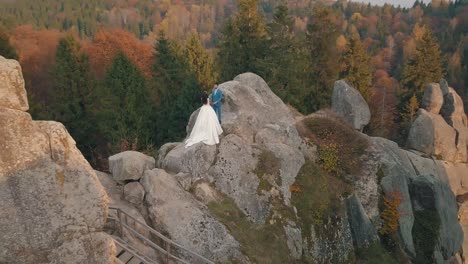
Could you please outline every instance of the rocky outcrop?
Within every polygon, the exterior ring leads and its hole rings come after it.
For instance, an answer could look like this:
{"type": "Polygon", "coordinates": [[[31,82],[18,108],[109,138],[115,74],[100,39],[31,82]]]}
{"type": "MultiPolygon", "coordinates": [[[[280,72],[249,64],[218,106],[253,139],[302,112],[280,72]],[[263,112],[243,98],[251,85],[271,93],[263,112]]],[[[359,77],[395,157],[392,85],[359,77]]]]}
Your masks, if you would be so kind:
{"type": "Polygon", "coordinates": [[[154,158],[135,151],[126,151],[109,157],[109,169],[113,176],[116,181],[139,180],[143,175],[144,171],[149,170],[155,168],[155,160],[154,158]]]}
{"type": "Polygon", "coordinates": [[[427,85],[425,92],[423,96],[421,104],[422,108],[431,113],[435,114],[439,114],[440,111],[444,102],[444,96],[440,87],[440,85],[433,83],[427,85]]]}
{"type": "Polygon", "coordinates": [[[143,201],[145,193],[143,186],[138,182],[130,182],[124,186],[123,192],[125,200],[126,200],[131,203],[136,205],[140,205],[143,201]]]}
{"type": "Polygon", "coordinates": [[[411,127],[407,143],[409,148],[419,151],[429,156],[434,156],[440,159],[455,162],[466,161],[466,144],[462,148],[461,144],[457,144],[457,133],[455,129],[446,123],[442,116],[430,113],[422,109],[420,109],[416,118],[411,127]]]}
{"type": "Polygon", "coordinates": [[[165,156],[160,167],[171,173],[176,174],[182,172],[191,174],[195,178],[200,178],[206,175],[208,171],[214,162],[216,155],[216,146],[211,146],[203,144],[197,144],[186,149],[184,144],[179,144],[169,152],[165,156]]]}
{"type": "Polygon", "coordinates": [[[24,81],[20,64],[15,60],[10,60],[3,58],[5,57],[0,56],[0,106],[3,107],[23,111],[27,111],[29,108],[24,81]]]}
{"type": "MultiPolygon", "coordinates": [[[[433,250],[435,259],[437,263],[443,263],[453,257],[460,250],[463,240],[463,233],[457,218],[458,214],[457,204],[454,195],[449,186],[438,178],[432,175],[420,175],[411,182],[411,193],[413,205],[415,212],[415,229],[421,232],[426,232],[426,235],[416,235],[415,239],[424,240],[434,240],[432,241],[416,241],[421,244],[434,246],[433,250]]],[[[423,252],[418,253],[423,255],[423,252]]],[[[428,250],[426,247],[424,250],[428,250]]]]}
{"type": "MultiPolygon", "coordinates": [[[[190,249],[207,258],[219,262],[226,263],[233,260],[243,262],[247,260],[240,251],[240,246],[236,240],[230,235],[226,228],[210,215],[206,206],[195,200],[190,194],[183,190],[175,178],[171,175],[160,169],[155,169],[150,171],[146,171],[144,176],[141,181],[147,194],[145,199],[148,204],[148,208],[153,225],[167,232],[173,240],[185,247],[190,249]]],[[[200,262],[200,259],[193,259],[189,262],[196,263],[200,262]]]]}
{"type": "Polygon", "coordinates": [[[368,104],[366,102],[359,92],[359,91],[349,85],[343,80],[340,80],[335,83],[333,90],[332,101],[332,110],[341,117],[355,129],[362,131],[362,129],[370,122],[371,115],[368,104]]]}
{"type": "Polygon", "coordinates": [[[361,203],[357,197],[354,195],[347,200],[347,206],[351,231],[354,243],[357,248],[363,248],[368,247],[372,244],[379,240],[376,230],[374,226],[371,222],[363,208],[361,203]]]}
{"type": "Polygon", "coordinates": [[[210,175],[212,175],[214,183],[217,189],[231,197],[237,205],[245,214],[248,218],[255,222],[260,224],[264,223],[269,214],[269,193],[259,194],[258,189],[260,182],[258,175],[254,173],[258,162],[258,155],[260,155],[260,150],[252,147],[241,138],[234,134],[230,134],[223,139],[219,146],[219,152],[216,163],[210,170],[210,175]]]}
{"type": "Polygon", "coordinates": [[[235,134],[245,140],[249,143],[253,143],[254,135],[267,124],[277,124],[285,126],[294,124],[294,117],[287,107],[268,87],[265,81],[260,77],[252,73],[244,73],[234,78],[234,80],[219,85],[219,89],[221,89],[224,95],[224,102],[222,108],[222,119],[223,129],[225,134],[235,134]]]}
{"type": "Polygon", "coordinates": [[[0,59],[0,75],[2,79],[0,86],[0,146],[0,210],[0,262],[13,263],[114,263],[115,246],[109,236],[101,232],[106,221],[108,198],[95,173],[76,147],[75,142],[62,124],[48,121],[34,122],[28,113],[21,111],[27,109],[26,94],[19,66],[16,62],[0,59]]]}

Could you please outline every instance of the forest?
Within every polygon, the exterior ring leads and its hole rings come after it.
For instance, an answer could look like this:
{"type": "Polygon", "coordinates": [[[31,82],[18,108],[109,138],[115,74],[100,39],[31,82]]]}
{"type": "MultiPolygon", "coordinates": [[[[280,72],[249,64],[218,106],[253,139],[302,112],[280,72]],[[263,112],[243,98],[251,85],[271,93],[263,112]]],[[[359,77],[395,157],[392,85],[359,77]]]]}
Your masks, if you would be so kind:
{"type": "Polygon", "coordinates": [[[164,143],[182,140],[185,136],[185,127],[190,115],[200,104],[198,98],[202,90],[210,90],[214,83],[230,80],[238,74],[249,71],[262,76],[277,95],[292,107],[305,115],[329,106],[334,82],[339,79],[345,79],[361,92],[371,107],[372,119],[364,133],[389,138],[404,146],[409,125],[414,119],[426,84],[444,78],[462,96],[466,109],[468,102],[468,0],[449,1],[435,0],[428,4],[416,1],[412,8],[402,8],[389,5],[375,6],[343,0],[335,1],[298,0],[294,1],[268,0],[94,0],[82,1],[60,0],[0,0],[0,55],[19,60],[22,66],[30,103],[30,111],[35,119],[52,119],[64,123],[82,151],[94,167],[101,168],[110,154],[126,150],[135,150],[152,153],[164,143]]]}

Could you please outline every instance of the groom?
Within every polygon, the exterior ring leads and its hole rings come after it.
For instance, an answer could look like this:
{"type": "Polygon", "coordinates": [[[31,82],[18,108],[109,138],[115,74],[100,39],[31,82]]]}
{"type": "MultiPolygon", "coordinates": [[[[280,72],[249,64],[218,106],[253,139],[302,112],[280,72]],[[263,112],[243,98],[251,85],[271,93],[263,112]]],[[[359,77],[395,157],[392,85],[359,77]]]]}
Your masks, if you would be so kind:
{"type": "Polygon", "coordinates": [[[216,113],[220,124],[221,124],[221,101],[223,97],[222,91],[218,89],[218,85],[216,84],[214,84],[213,90],[211,94],[211,103],[213,108],[216,113]]]}

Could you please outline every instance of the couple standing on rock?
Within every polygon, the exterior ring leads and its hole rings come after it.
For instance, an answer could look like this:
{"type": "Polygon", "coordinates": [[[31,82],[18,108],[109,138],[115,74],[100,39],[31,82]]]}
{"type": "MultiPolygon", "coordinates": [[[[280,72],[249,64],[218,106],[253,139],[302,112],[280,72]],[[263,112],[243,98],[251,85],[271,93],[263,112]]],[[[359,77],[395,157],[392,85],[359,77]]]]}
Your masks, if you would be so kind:
{"type": "Polygon", "coordinates": [[[210,97],[206,92],[202,95],[201,100],[203,105],[200,109],[196,121],[188,139],[185,142],[185,146],[186,148],[198,143],[201,142],[208,145],[213,145],[219,143],[219,135],[221,135],[223,131],[221,127],[221,107],[223,96],[222,90],[218,89],[218,84],[215,84],[212,91],[210,97]]]}

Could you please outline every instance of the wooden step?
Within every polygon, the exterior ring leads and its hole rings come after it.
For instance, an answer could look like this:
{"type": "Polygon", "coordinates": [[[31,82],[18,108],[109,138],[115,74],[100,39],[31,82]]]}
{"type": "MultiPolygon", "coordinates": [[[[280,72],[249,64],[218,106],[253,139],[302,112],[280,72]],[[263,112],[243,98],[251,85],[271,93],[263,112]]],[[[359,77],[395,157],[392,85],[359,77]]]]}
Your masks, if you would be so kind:
{"type": "Polygon", "coordinates": [[[120,261],[121,260],[124,263],[126,263],[134,256],[128,252],[124,252],[124,254],[123,254],[118,257],[120,261]]]}

